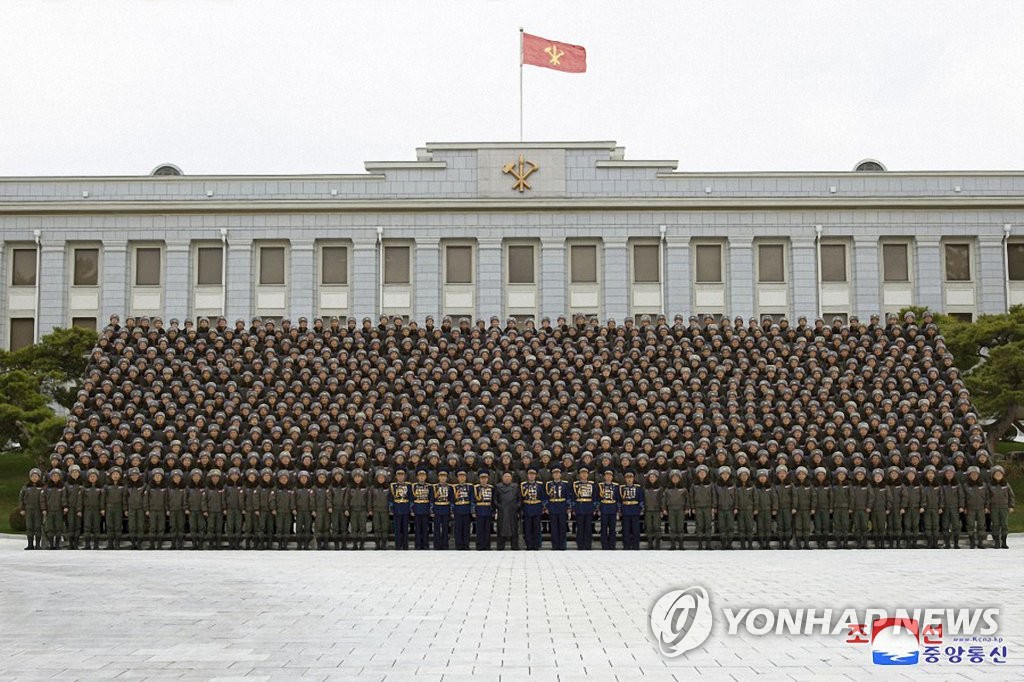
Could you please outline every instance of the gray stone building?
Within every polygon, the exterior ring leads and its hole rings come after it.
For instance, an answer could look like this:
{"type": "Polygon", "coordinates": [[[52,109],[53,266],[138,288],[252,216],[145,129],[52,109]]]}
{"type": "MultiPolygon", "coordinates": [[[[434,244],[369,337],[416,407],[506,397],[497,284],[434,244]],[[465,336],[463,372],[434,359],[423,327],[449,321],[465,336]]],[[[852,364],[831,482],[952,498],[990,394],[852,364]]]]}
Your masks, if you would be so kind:
{"type": "Polygon", "coordinates": [[[225,314],[229,318],[322,316],[403,316],[540,317],[580,312],[605,319],[654,313],[809,317],[889,312],[911,304],[965,316],[999,312],[1024,301],[1024,171],[890,171],[871,159],[846,172],[677,172],[677,161],[628,160],[615,142],[434,143],[417,150],[415,161],[372,161],[361,174],[266,176],[189,176],[168,164],[140,177],[0,177],[0,347],[18,347],[61,325],[101,326],[111,313],[183,318],[225,314]]]}

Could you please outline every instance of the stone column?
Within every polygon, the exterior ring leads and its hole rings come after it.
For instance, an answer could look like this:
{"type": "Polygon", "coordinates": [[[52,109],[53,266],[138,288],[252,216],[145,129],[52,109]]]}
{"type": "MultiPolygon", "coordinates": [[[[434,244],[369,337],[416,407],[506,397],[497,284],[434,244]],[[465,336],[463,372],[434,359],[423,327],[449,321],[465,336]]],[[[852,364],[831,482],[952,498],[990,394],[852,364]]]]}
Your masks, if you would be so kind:
{"type": "Polygon", "coordinates": [[[791,259],[792,263],[791,270],[792,313],[794,322],[804,315],[810,322],[818,317],[818,276],[817,248],[814,236],[799,235],[791,237],[790,244],[791,259]]]}
{"type": "Polygon", "coordinates": [[[862,322],[867,322],[873,314],[882,315],[880,280],[881,258],[878,235],[856,235],[854,239],[853,253],[850,262],[851,291],[853,295],[853,304],[852,309],[862,322]]]}
{"type": "Polygon", "coordinates": [[[414,318],[421,324],[428,315],[434,316],[436,324],[440,324],[441,269],[440,260],[440,240],[436,238],[421,238],[417,237],[415,243],[413,289],[413,310],[414,318]]]}
{"type": "Polygon", "coordinates": [[[489,322],[490,317],[495,316],[502,318],[503,310],[503,299],[504,283],[502,242],[500,237],[490,236],[478,237],[477,252],[477,271],[476,275],[477,289],[477,306],[479,318],[489,322]]]}
{"type": "Polygon", "coordinates": [[[291,240],[290,248],[289,309],[286,316],[296,325],[300,317],[312,318],[315,310],[315,300],[318,295],[319,287],[314,278],[314,263],[315,245],[312,240],[291,240]]]}
{"type": "Polygon", "coordinates": [[[233,325],[235,320],[241,318],[248,324],[253,314],[254,269],[253,264],[253,243],[250,237],[240,237],[236,239],[229,236],[228,240],[227,265],[227,271],[225,275],[225,283],[227,287],[227,311],[225,315],[229,324],[233,325]]]}
{"type": "Polygon", "coordinates": [[[101,319],[97,321],[100,329],[105,328],[111,314],[119,315],[123,325],[128,310],[127,299],[130,285],[129,279],[131,270],[128,263],[128,246],[126,240],[105,240],[103,244],[101,280],[101,319]]]}
{"type": "Polygon", "coordinates": [[[380,277],[378,267],[378,245],[375,233],[367,232],[353,236],[353,246],[352,281],[350,287],[352,303],[350,307],[352,314],[360,325],[363,317],[370,317],[375,325],[379,314],[379,306],[378,299],[379,295],[380,277]]]}
{"type": "Polygon", "coordinates": [[[916,237],[915,272],[916,301],[918,306],[923,306],[933,311],[940,312],[944,309],[943,293],[942,289],[944,277],[942,267],[941,240],[939,236],[926,235],[916,237]]]}
{"type": "Polygon", "coordinates": [[[191,299],[193,290],[190,263],[190,244],[186,241],[167,241],[165,248],[164,305],[165,324],[172,318],[176,318],[182,321],[189,318],[193,302],[191,299]]]}
{"type": "Polygon", "coordinates": [[[37,323],[37,339],[58,327],[68,327],[70,323],[65,306],[67,298],[67,284],[65,254],[65,243],[49,243],[43,242],[40,248],[39,280],[37,281],[39,306],[37,323]]]}
{"type": "Polygon", "coordinates": [[[670,324],[675,314],[681,314],[686,318],[691,310],[693,277],[691,271],[690,241],[688,236],[670,234],[666,236],[664,247],[664,262],[663,275],[666,280],[664,290],[667,298],[662,307],[670,324]]]}
{"type": "Polygon", "coordinates": [[[605,319],[615,319],[620,325],[628,315],[630,289],[628,259],[628,240],[624,237],[605,238],[603,242],[604,264],[602,272],[604,283],[603,304],[604,302],[605,319]]]}
{"type": "Polygon", "coordinates": [[[739,316],[746,318],[753,317],[755,310],[755,287],[756,277],[754,271],[753,238],[749,236],[729,236],[728,241],[728,251],[730,280],[729,306],[725,313],[733,318],[739,316]]]}
{"type": "Polygon", "coordinates": [[[1003,235],[999,234],[983,234],[978,236],[977,248],[978,254],[972,267],[976,264],[976,305],[979,314],[999,314],[1007,311],[1006,290],[1006,283],[1008,275],[1005,271],[1005,261],[1003,235]]]}
{"type": "Polygon", "coordinates": [[[540,267],[539,271],[540,311],[541,318],[548,317],[554,322],[557,317],[568,313],[568,308],[566,304],[567,279],[566,264],[566,245],[563,237],[546,237],[541,239],[540,267]]]}

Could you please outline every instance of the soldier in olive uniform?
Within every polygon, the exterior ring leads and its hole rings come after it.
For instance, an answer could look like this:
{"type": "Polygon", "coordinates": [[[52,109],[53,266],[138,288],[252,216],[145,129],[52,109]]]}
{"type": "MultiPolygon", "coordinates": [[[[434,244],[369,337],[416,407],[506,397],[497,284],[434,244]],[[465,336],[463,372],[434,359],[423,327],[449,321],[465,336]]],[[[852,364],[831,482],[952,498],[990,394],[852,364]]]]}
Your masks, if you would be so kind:
{"type": "Polygon", "coordinates": [[[718,480],[712,488],[713,492],[714,502],[711,513],[717,518],[720,543],[722,549],[731,550],[735,528],[735,518],[737,511],[737,494],[736,487],[732,479],[732,469],[726,465],[718,468],[718,480]]]}
{"type": "Polygon", "coordinates": [[[128,471],[128,478],[125,491],[128,534],[131,549],[140,551],[145,533],[146,505],[146,489],[145,482],[138,467],[131,467],[128,471]]]}
{"type": "Polygon", "coordinates": [[[833,508],[833,492],[831,484],[828,478],[828,471],[823,467],[817,467],[814,471],[814,480],[812,484],[812,504],[811,513],[816,544],[819,549],[827,549],[831,530],[831,516],[833,508]]]}
{"type": "Polygon", "coordinates": [[[713,532],[712,524],[714,501],[714,494],[713,485],[709,475],[709,466],[700,463],[695,470],[695,477],[690,489],[690,501],[695,520],[695,532],[698,542],[698,549],[711,549],[711,536],[713,532]]]}
{"type": "Polygon", "coordinates": [[[778,512],[776,516],[779,545],[779,549],[789,549],[793,534],[794,516],[795,512],[794,501],[794,485],[788,475],[788,468],[784,464],[776,467],[776,479],[775,483],[776,501],[778,512]]]}
{"type": "Polygon", "coordinates": [[[224,503],[225,499],[225,487],[221,469],[213,468],[205,476],[206,485],[203,512],[206,522],[205,546],[210,549],[218,550],[222,548],[221,544],[225,517],[224,503]]]}
{"type": "Polygon", "coordinates": [[[161,549],[167,521],[167,488],[163,469],[158,467],[152,470],[145,496],[145,513],[149,529],[148,534],[150,539],[149,550],[161,549]]]}
{"type": "Polygon", "coordinates": [[[794,522],[794,532],[797,549],[809,549],[809,542],[811,531],[811,520],[813,492],[810,482],[807,468],[803,466],[798,466],[795,473],[795,480],[792,491],[792,507],[794,522]]]}
{"type": "Polygon", "coordinates": [[[888,488],[884,479],[883,469],[877,468],[872,471],[870,513],[872,529],[872,537],[874,538],[875,548],[884,548],[886,545],[888,517],[890,510],[890,500],[888,488]]]}
{"type": "Polygon", "coordinates": [[[314,532],[317,550],[328,550],[331,536],[332,494],[328,471],[324,469],[318,469],[315,473],[315,477],[313,497],[314,532]]]}
{"type": "Polygon", "coordinates": [[[26,527],[27,543],[26,550],[41,549],[43,525],[43,520],[45,509],[45,485],[41,469],[34,468],[29,471],[28,481],[22,488],[19,494],[19,502],[18,509],[19,513],[24,519],[26,527]]]}
{"type": "Polygon", "coordinates": [[[205,487],[204,475],[202,469],[194,469],[189,472],[186,494],[186,506],[185,511],[188,522],[189,533],[193,550],[201,550],[206,529],[205,518],[203,514],[205,487]]]}
{"type": "Polygon", "coordinates": [[[765,550],[770,548],[773,518],[778,515],[778,498],[775,488],[770,479],[770,473],[768,469],[758,469],[757,474],[757,481],[754,487],[754,513],[756,522],[758,542],[760,549],[765,550]]]}
{"type": "Polygon", "coordinates": [[[851,524],[851,517],[853,506],[853,492],[851,484],[848,478],[848,470],[844,467],[838,467],[835,471],[831,494],[832,502],[832,531],[838,549],[848,549],[851,524]]]}
{"type": "Polygon", "coordinates": [[[387,549],[387,542],[389,522],[390,489],[388,479],[388,472],[384,469],[378,469],[374,477],[374,482],[368,492],[368,514],[371,518],[374,543],[376,551],[387,549]]]}
{"type": "Polygon", "coordinates": [[[965,510],[965,498],[963,486],[957,476],[955,468],[950,464],[943,467],[940,485],[942,501],[941,522],[941,531],[943,536],[945,548],[950,548],[951,542],[954,548],[959,549],[959,538],[961,530],[961,520],[960,516],[965,510]]]}
{"type": "Polygon", "coordinates": [[[107,549],[120,549],[121,539],[123,532],[126,503],[126,491],[122,481],[122,472],[120,467],[114,466],[108,470],[107,481],[102,492],[101,514],[105,520],[107,536],[107,549]]]}
{"type": "Polygon", "coordinates": [[[964,506],[967,517],[967,532],[971,548],[984,548],[985,532],[985,513],[988,503],[987,495],[988,489],[981,475],[979,467],[972,465],[967,468],[967,477],[963,485],[964,498],[965,502],[964,506]]]}
{"type": "Polygon", "coordinates": [[[662,494],[662,515],[668,518],[670,545],[670,550],[684,550],[686,515],[690,507],[689,489],[685,484],[682,477],[682,472],[677,469],[672,469],[669,474],[668,483],[662,494]]]}
{"type": "Polygon", "coordinates": [[[170,476],[170,480],[166,490],[167,510],[169,525],[169,533],[171,537],[171,549],[183,549],[185,533],[186,485],[183,472],[178,469],[173,469],[170,476]]]}
{"type": "Polygon", "coordinates": [[[923,488],[917,478],[917,471],[912,467],[907,467],[904,471],[904,480],[899,505],[900,510],[903,516],[903,542],[906,548],[916,548],[918,543],[918,537],[921,519],[921,515],[924,511],[923,502],[923,488]]]}
{"type": "Polygon", "coordinates": [[[98,549],[98,540],[101,529],[102,495],[103,489],[99,479],[99,472],[95,469],[89,469],[86,475],[86,483],[82,490],[81,497],[81,505],[79,513],[82,517],[83,525],[82,536],[85,541],[85,549],[98,549]]]}
{"type": "MultiPolygon", "coordinates": [[[[295,495],[291,485],[291,477],[288,471],[282,469],[276,476],[277,485],[270,492],[269,506],[273,524],[274,536],[277,542],[277,549],[281,551],[287,550],[293,523],[293,516],[295,509],[295,495]]],[[[269,542],[266,548],[270,549],[269,542]]]]}
{"type": "Polygon", "coordinates": [[[899,548],[902,544],[904,526],[903,525],[903,512],[900,503],[903,498],[905,487],[900,468],[896,466],[891,466],[887,468],[886,483],[890,508],[887,531],[889,548],[899,548]]]}
{"type": "Polygon", "coordinates": [[[297,476],[297,484],[294,490],[295,529],[297,549],[302,550],[309,550],[313,537],[313,517],[315,492],[312,485],[312,477],[309,471],[301,470],[297,476]]]}
{"type": "Polygon", "coordinates": [[[664,490],[660,483],[660,476],[657,470],[652,469],[647,472],[644,488],[644,506],[645,510],[644,525],[644,532],[647,537],[647,549],[661,549],[662,514],[664,490]]]}
{"type": "Polygon", "coordinates": [[[69,549],[77,550],[79,546],[79,540],[82,533],[83,522],[82,507],[82,492],[85,482],[82,476],[81,467],[74,463],[68,469],[68,473],[64,484],[66,495],[66,502],[67,514],[66,531],[69,549]]]}
{"type": "Polygon", "coordinates": [[[43,523],[44,534],[48,544],[48,549],[59,549],[62,537],[65,531],[64,514],[68,513],[66,492],[63,473],[59,469],[55,468],[49,472],[44,493],[44,504],[45,513],[43,523]]]}
{"type": "Polygon", "coordinates": [[[937,548],[940,531],[940,521],[943,507],[942,488],[938,479],[936,467],[930,463],[924,467],[924,480],[922,484],[922,516],[926,548],[937,548]]]}
{"type": "Polygon", "coordinates": [[[755,492],[748,467],[742,466],[737,469],[736,501],[737,517],[737,531],[741,549],[753,549],[753,542],[755,531],[754,515],[755,503],[755,492]]]}
{"type": "Polygon", "coordinates": [[[335,550],[345,549],[347,544],[349,520],[345,513],[345,499],[348,493],[348,483],[344,470],[338,466],[331,471],[330,484],[330,497],[329,506],[331,510],[330,525],[335,550]]]}
{"type": "Polygon", "coordinates": [[[851,486],[852,530],[857,548],[862,549],[867,548],[868,528],[872,512],[873,488],[867,478],[867,472],[866,467],[854,467],[854,479],[851,486]]]}
{"type": "Polygon", "coordinates": [[[992,522],[992,535],[996,548],[1008,549],[1007,539],[1008,535],[1008,514],[1013,511],[1015,504],[1014,492],[1005,479],[1005,469],[999,465],[995,465],[991,470],[991,474],[987,492],[988,508],[991,514],[992,522]]]}

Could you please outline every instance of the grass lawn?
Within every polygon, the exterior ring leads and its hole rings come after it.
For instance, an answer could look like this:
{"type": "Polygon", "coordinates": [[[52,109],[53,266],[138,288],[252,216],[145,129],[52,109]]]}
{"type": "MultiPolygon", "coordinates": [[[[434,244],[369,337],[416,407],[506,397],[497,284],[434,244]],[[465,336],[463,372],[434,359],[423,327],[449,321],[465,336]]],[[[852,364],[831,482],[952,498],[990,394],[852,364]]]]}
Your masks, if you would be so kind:
{"type": "Polygon", "coordinates": [[[17,507],[20,490],[27,480],[28,471],[35,465],[32,456],[21,453],[6,453],[0,453],[0,532],[11,533],[9,518],[11,511],[17,507]]]}

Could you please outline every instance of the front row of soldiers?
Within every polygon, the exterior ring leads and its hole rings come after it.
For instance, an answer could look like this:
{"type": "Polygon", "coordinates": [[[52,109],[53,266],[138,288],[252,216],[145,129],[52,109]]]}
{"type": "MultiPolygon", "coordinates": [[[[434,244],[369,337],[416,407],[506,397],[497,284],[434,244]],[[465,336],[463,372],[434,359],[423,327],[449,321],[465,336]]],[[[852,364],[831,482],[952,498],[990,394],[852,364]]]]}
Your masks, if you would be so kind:
{"type": "Polygon", "coordinates": [[[368,483],[364,471],[325,470],[292,472],[231,468],[228,473],[153,469],[147,481],[136,467],[123,476],[119,466],[103,472],[71,466],[68,472],[32,470],[20,496],[19,512],[24,516],[29,549],[62,547],[96,549],[105,537],[107,549],[120,549],[126,538],[132,549],[164,547],[183,549],[187,538],[194,549],[286,549],[293,540],[298,549],[362,549],[371,539],[376,549],[386,549],[390,532],[397,549],[408,549],[411,527],[416,549],[448,549],[452,536],[456,550],[469,549],[472,529],[477,550],[489,550],[495,534],[498,549],[518,549],[520,533],[528,550],[540,550],[545,526],[553,549],[566,549],[571,525],[578,550],[589,550],[598,525],[602,549],[615,549],[619,524],[624,549],[639,549],[644,534],[649,548],[684,549],[684,540],[693,535],[697,549],[771,547],[809,549],[813,539],[818,548],[883,547],[958,547],[964,529],[972,548],[984,548],[988,515],[995,547],[1007,548],[1007,521],[1016,501],[1001,466],[994,466],[987,481],[973,465],[962,478],[953,467],[926,466],[921,477],[916,470],[854,468],[852,477],[840,466],[831,477],[826,469],[798,467],[791,478],[787,466],[759,470],[719,468],[715,477],[703,463],[690,474],[674,469],[663,486],[658,471],[650,471],[642,485],[630,470],[618,484],[611,469],[593,482],[586,467],[578,470],[570,483],[555,466],[548,481],[539,481],[536,469],[528,469],[525,480],[515,484],[509,471],[493,485],[487,471],[478,472],[478,483],[467,482],[467,471],[439,471],[437,483],[428,482],[425,468],[410,481],[405,470],[378,470],[368,483]],[[694,519],[693,533],[688,533],[687,518],[694,519]]]}

